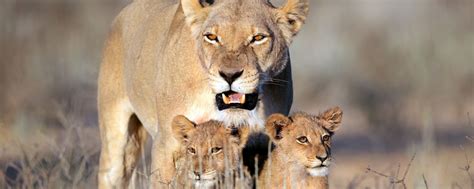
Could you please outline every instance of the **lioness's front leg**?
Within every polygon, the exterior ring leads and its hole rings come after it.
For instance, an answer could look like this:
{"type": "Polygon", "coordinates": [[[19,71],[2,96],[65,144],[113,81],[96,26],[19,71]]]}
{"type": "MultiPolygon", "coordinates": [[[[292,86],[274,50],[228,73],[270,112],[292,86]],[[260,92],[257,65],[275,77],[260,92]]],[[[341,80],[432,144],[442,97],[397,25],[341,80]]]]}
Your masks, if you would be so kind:
{"type": "Polygon", "coordinates": [[[127,129],[128,131],[128,123],[131,116],[132,112],[120,105],[120,102],[115,104],[111,104],[99,106],[99,121],[101,136],[102,146],[100,158],[100,165],[98,178],[99,184],[99,188],[103,189],[108,188],[123,188],[127,187],[128,181],[125,171],[126,170],[125,163],[126,149],[128,138],[127,129]]]}
{"type": "Polygon", "coordinates": [[[104,57],[99,75],[98,90],[98,100],[99,122],[102,146],[100,158],[100,165],[98,178],[99,188],[126,188],[134,170],[139,156],[146,140],[147,134],[138,117],[135,115],[129,100],[125,92],[123,76],[123,65],[121,55],[123,53],[121,37],[118,32],[112,32],[107,41],[107,45],[104,52],[104,57]]]}
{"type": "MultiPolygon", "coordinates": [[[[153,142],[152,150],[151,177],[150,184],[152,188],[157,189],[169,188],[171,183],[175,176],[176,172],[173,153],[178,150],[178,145],[177,141],[172,138],[169,138],[173,135],[169,129],[162,129],[156,138],[153,142]]],[[[169,128],[168,126],[164,128],[169,128]]]]}
{"type": "Polygon", "coordinates": [[[102,145],[102,149],[100,157],[99,182],[99,188],[127,188],[129,184],[133,171],[135,170],[138,157],[141,153],[143,149],[147,134],[145,130],[137,118],[133,115],[131,111],[119,104],[119,105],[100,106],[100,126],[102,145]]]}

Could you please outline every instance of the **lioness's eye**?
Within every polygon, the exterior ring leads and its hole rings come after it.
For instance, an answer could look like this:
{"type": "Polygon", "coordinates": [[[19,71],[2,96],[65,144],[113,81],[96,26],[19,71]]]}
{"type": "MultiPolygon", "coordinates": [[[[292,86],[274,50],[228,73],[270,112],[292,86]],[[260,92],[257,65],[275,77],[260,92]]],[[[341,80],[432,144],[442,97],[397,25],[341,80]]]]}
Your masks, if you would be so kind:
{"type": "Polygon", "coordinates": [[[218,42],[219,40],[218,41],[218,36],[214,34],[208,33],[203,35],[205,36],[204,37],[207,42],[214,44],[218,42]]]}
{"type": "Polygon", "coordinates": [[[249,42],[255,44],[260,44],[264,42],[267,37],[265,35],[261,34],[256,34],[258,35],[253,36],[251,41],[249,42]]]}
{"type": "Polygon", "coordinates": [[[324,135],[323,137],[322,135],[322,140],[325,141],[325,142],[330,140],[330,136],[328,135],[324,135]]]}
{"type": "Polygon", "coordinates": [[[297,142],[301,144],[306,144],[308,141],[307,137],[303,136],[297,138],[297,142]]]}
{"type": "Polygon", "coordinates": [[[188,153],[189,153],[194,155],[196,152],[197,151],[193,148],[192,147],[188,147],[187,149],[188,153]]]}
{"type": "Polygon", "coordinates": [[[211,153],[214,154],[220,153],[222,150],[222,148],[220,147],[215,147],[211,149],[211,153]]]}

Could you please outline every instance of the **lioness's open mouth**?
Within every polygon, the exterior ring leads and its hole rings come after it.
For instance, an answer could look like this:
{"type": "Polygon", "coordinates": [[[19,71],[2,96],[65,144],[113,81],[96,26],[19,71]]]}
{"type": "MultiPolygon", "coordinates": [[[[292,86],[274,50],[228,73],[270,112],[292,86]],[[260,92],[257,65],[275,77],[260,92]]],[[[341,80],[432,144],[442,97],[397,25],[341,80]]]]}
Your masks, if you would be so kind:
{"type": "Polygon", "coordinates": [[[217,94],[216,97],[216,104],[218,108],[219,111],[231,108],[238,108],[243,109],[252,110],[256,107],[258,100],[258,93],[244,94],[231,91],[227,91],[227,92],[217,94]]]}

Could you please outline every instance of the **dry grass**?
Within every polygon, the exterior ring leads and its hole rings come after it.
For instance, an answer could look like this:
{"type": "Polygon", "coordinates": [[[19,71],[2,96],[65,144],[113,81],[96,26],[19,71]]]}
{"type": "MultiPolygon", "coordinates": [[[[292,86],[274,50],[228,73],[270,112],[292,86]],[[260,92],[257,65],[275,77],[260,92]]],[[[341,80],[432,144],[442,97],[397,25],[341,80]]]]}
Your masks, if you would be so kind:
{"type": "MultiPolygon", "coordinates": [[[[466,143],[459,148],[445,147],[437,147],[434,151],[428,150],[422,144],[414,144],[413,148],[400,151],[367,153],[362,151],[357,153],[347,152],[336,147],[335,152],[336,163],[333,165],[330,177],[331,188],[345,188],[349,189],[362,188],[429,188],[473,188],[474,180],[472,174],[472,156],[474,149],[474,144],[467,138],[471,136],[466,136],[466,143]],[[413,151],[417,151],[416,155],[413,151]]],[[[99,149],[98,142],[98,132],[96,128],[85,128],[78,123],[71,125],[66,115],[58,113],[58,116],[64,118],[64,127],[53,132],[36,133],[35,139],[28,140],[33,143],[16,142],[2,143],[7,145],[2,146],[2,157],[0,161],[0,187],[6,188],[96,188],[97,178],[99,149]]],[[[149,186],[148,178],[153,172],[149,167],[149,154],[143,154],[141,162],[134,176],[134,187],[139,188],[145,188],[149,186]]]]}
{"type": "Polygon", "coordinates": [[[58,114],[58,119],[65,121],[61,123],[62,128],[48,129],[29,134],[24,138],[12,138],[2,141],[2,152],[2,157],[0,160],[0,166],[2,170],[1,186],[5,188],[92,188],[96,187],[96,176],[98,168],[98,160],[100,149],[98,145],[98,138],[97,129],[93,128],[85,128],[76,123],[71,123],[69,119],[63,114],[58,114]]]}
{"type": "MultiPolygon", "coordinates": [[[[375,175],[383,177],[389,180],[390,184],[390,187],[393,188],[397,185],[399,184],[399,185],[403,186],[404,189],[407,189],[407,183],[406,185],[407,175],[411,167],[411,165],[416,156],[416,153],[414,153],[408,164],[405,169],[404,173],[403,173],[402,177],[398,177],[400,176],[400,166],[399,164],[395,175],[391,176],[372,169],[369,167],[367,168],[367,172],[369,172],[375,174],[375,175]]],[[[427,184],[426,179],[423,174],[424,183],[427,188],[427,184]]]]}

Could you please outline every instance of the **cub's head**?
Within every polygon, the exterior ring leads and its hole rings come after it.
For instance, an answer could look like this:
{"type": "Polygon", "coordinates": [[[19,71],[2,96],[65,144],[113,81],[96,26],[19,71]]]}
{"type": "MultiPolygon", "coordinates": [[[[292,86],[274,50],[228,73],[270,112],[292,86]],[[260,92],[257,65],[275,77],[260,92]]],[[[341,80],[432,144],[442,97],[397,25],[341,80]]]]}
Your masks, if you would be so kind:
{"type": "Polygon", "coordinates": [[[262,86],[266,82],[270,82],[274,76],[278,74],[285,68],[289,58],[288,49],[293,37],[297,34],[304,22],[308,12],[308,0],[288,0],[285,5],[278,7],[273,6],[269,0],[181,0],[182,7],[186,21],[191,30],[196,45],[201,64],[207,72],[211,88],[216,95],[216,103],[219,110],[225,110],[229,109],[234,111],[249,110],[255,109],[262,86]]]}
{"type": "Polygon", "coordinates": [[[214,186],[220,179],[220,182],[226,172],[231,173],[237,170],[241,157],[242,150],[247,140],[248,132],[248,127],[232,128],[224,127],[223,123],[213,120],[197,125],[190,121],[185,117],[180,115],[175,117],[172,124],[173,135],[181,144],[181,152],[185,159],[184,170],[185,174],[193,183],[197,188],[206,188],[214,186]]]}
{"type": "Polygon", "coordinates": [[[273,142],[274,142],[279,153],[284,155],[289,164],[295,164],[305,169],[310,176],[327,176],[329,167],[331,160],[331,137],[340,125],[342,118],[342,111],[339,107],[335,107],[326,111],[318,116],[314,116],[303,113],[297,113],[289,117],[287,117],[281,114],[273,114],[267,119],[266,126],[266,130],[273,142]]]}

